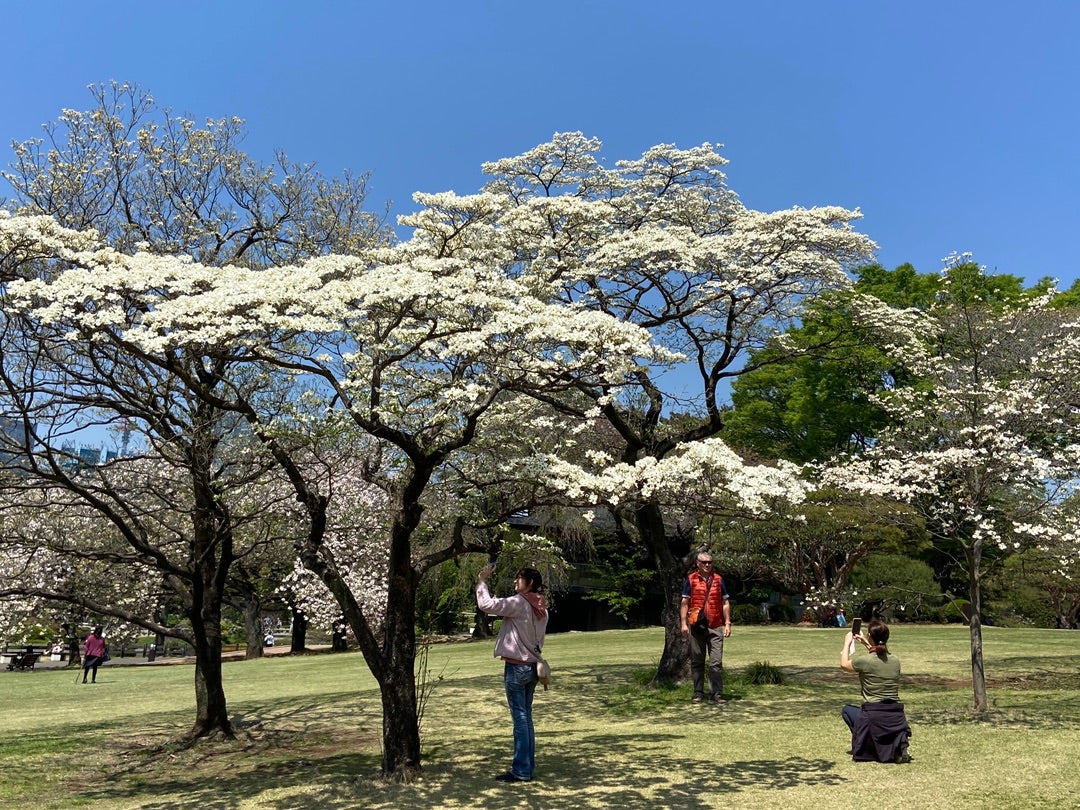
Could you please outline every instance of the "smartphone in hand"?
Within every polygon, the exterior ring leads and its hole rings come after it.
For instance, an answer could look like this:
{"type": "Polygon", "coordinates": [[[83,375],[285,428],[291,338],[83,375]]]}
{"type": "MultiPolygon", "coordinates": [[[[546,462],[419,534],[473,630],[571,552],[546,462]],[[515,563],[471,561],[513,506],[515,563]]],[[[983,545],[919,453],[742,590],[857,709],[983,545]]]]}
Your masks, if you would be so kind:
{"type": "Polygon", "coordinates": [[[852,638],[849,647],[849,655],[853,653],[857,642],[855,637],[861,634],[861,630],[862,620],[860,616],[853,619],[851,626],[852,638]]]}

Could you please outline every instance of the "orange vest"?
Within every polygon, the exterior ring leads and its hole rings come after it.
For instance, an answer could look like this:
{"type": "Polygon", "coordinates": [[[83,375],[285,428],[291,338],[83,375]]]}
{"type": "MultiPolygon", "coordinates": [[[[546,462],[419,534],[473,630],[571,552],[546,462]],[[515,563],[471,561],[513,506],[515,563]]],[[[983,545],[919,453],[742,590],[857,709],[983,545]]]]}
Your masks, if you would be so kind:
{"type": "MultiPolygon", "coordinates": [[[[705,609],[708,622],[710,627],[718,627],[724,624],[723,604],[724,600],[723,594],[724,590],[722,576],[714,572],[712,584],[708,589],[708,603],[705,609]]],[[[696,571],[692,571],[688,576],[690,591],[687,619],[691,625],[695,622],[705,600],[707,586],[706,579],[696,571]]]]}

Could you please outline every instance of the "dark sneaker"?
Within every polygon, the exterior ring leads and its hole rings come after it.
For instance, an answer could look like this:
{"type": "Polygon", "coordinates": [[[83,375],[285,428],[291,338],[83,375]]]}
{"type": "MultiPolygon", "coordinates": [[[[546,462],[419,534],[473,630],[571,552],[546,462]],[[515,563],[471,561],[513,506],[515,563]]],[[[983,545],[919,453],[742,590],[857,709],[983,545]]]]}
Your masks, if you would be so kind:
{"type": "Polygon", "coordinates": [[[894,762],[898,764],[906,764],[912,762],[913,758],[911,754],[905,751],[896,756],[894,762]]]}
{"type": "Polygon", "coordinates": [[[514,775],[512,772],[508,771],[495,777],[495,781],[506,782],[528,782],[530,780],[514,775]]]}
{"type": "Polygon", "coordinates": [[[728,701],[719,696],[720,695],[715,695],[710,698],[710,702],[714,705],[721,706],[726,705],[728,701]]]}
{"type": "Polygon", "coordinates": [[[698,704],[704,702],[704,696],[701,694],[694,694],[692,699],[692,703],[698,704]]]}

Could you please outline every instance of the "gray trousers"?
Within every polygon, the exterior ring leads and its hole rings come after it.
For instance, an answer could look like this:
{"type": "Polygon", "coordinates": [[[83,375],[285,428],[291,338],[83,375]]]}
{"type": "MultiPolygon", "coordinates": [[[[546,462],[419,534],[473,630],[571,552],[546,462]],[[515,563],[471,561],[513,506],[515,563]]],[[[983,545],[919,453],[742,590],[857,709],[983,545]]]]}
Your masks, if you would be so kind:
{"type": "Polygon", "coordinates": [[[724,636],[724,626],[709,628],[707,633],[691,630],[689,637],[689,654],[695,695],[704,695],[704,682],[705,664],[707,658],[710,689],[710,696],[721,697],[723,690],[723,672],[722,663],[724,636]]]}

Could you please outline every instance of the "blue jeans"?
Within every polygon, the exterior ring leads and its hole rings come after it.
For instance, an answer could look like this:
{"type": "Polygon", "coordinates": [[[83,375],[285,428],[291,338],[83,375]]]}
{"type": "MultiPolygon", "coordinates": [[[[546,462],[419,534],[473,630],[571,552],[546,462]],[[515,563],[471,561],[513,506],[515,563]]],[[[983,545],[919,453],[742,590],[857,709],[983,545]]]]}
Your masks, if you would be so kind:
{"type": "Polygon", "coordinates": [[[535,664],[526,664],[522,665],[506,663],[504,669],[504,678],[507,700],[513,722],[514,752],[513,762],[510,771],[513,775],[521,779],[532,779],[535,763],[535,737],[532,713],[533,698],[538,678],[535,664]]]}
{"type": "Polygon", "coordinates": [[[849,728],[853,733],[855,722],[861,710],[861,707],[853,704],[846,704],[842,710],[842,717],[849,728]]]}

